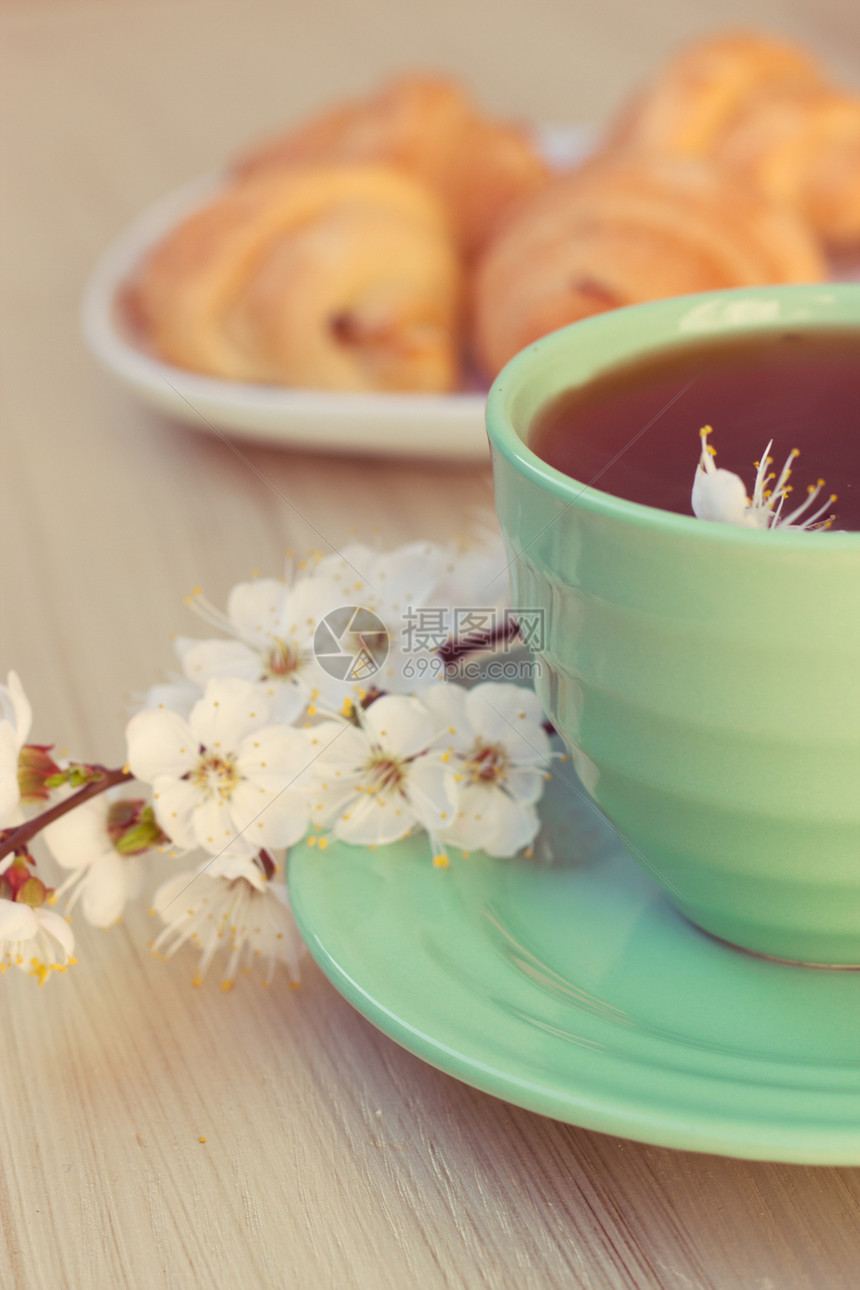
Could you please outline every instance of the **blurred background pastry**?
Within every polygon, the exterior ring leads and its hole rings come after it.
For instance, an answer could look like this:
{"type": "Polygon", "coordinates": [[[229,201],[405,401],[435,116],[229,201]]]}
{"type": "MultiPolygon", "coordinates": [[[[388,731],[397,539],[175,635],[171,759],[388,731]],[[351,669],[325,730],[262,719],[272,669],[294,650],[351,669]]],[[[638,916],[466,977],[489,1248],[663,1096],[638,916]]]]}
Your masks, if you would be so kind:
{"type": "Polygon", "coordinates": [[[812,55],[790,43],[755,33],[736,32],[707,37],[682,49],[659,70],[651,84],[627,102],[608,130],[605,150],[706,158],[720,161],[774,200],[791,205],[831,245],[841,247],[860,241],[860,97],[838,90],[812,55]]]}
{"type": "Polygon", "coordinates": [[[743,178],[774,198],[792,205],[833,249],[844,249],[860,242],[860,98],[823,87],[797,88],[791,92],[781,92],[762,99],[726,131],[715,154],[743,178]]]}
{"type": "Polygon", "coordinates": [[[515,352],[542,334],[595,312],[650,299],[725,287],[827,279],[830,267],[825,254],[860,242],[860,99],[832,87],[819,63],[802,48],[766,34],[732,31],[709,36],[682,49],[616,114],[590,161],[565,174],[553,173],[527,130],[484,114],[456,81],[437,75],[403,75],[365,97],[339,104],[242,156],[229,168],[224,195],[175,229],[142,265],[130,297],[146,343],[169,363],[233,380],[323,389],[449,392],[472,380],[471,363],[490,379],[515,352]]]}
{"type": "Polygon", "coordinates": [[[482,114],[467,93],[452,80],[436,76],[412,75],[396,79],[368,97],[333,107],[316,118],[240,158],[236,168],[243,175],[300,163],[341,162],[381,162],[399,167],[420,178],[437,192],[449,212],[460,247],[468,257],[482,248],[511,206],[539,188],[550,174],[527,129],[482,114]]]}
{"type": "Polygon", "coordinates": [[[824,73],[810,54],[800,47],[758,32],[733,31],[711,35],[680,48],[655,74],[648,85],[631,96],[608,128],[606,146],[678,156],[708,156],[719,143],[728,128],[747,112],[755,100],[780,92],[819,87],[825,83],[824,73]]]}
{"type": "Polygon", "coordinates": [[[495,240],[478,266],[473,286],[472,327],[475,356],[490,379],[516,352],[545,333],[598,312],[651,299],[735,286],[811,281],[826,277],[827,268],[815,236],[793,212],[750,190],[717,166],[686,157],[631,157],[593,162],[574,174],[557,179],[517,213],[495,240]]]}
{"type": "Polygon", "coordinates": [[[446,392],[459,382],[461,269],[444,208],[432,190],[402,171],[380,165],[263,167],[229,185],[221,196],[177,226],[143,263],[130,292],[132,311],[149,347],[171,364],[230,380],[334,390],[405,390],[446,392]]]}

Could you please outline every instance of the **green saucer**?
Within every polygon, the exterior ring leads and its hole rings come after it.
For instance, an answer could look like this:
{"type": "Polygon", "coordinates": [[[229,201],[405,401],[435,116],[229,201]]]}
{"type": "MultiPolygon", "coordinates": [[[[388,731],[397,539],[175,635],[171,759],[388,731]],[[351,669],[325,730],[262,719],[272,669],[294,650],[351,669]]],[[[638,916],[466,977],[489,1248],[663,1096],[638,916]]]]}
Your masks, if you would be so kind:
{"type": "Polygon", "coordinates": [[[302,844],[290,855],[289,878],[293,909],[312,954],[337,989],[383,1032],[439,1069],[504,1100],[573,1124],[663,1146],[765,1160],[838,1165],[860,1165],[860,972],[810,969],[753,957],[712,939],[686,922],[628,856],[566,769],[548,785],[540,859],[502,861],[453,853],[449,869],[434,869],[423,835],[376,851],[332,843],[324,851],[302,844]]]}

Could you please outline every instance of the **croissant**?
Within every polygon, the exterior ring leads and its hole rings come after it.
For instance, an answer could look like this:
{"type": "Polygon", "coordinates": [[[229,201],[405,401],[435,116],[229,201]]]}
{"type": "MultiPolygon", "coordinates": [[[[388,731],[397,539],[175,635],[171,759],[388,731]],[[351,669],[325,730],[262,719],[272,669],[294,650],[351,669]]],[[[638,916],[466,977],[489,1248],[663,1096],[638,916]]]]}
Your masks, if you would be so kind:
{"type": "Polygon", "coordinates": [[[472,338],[477,360],[490,378],[516,352],[550,330],[613,307],[664,297],[733,286],[821,280],[827,272],[817,241],[797,216],[745,188],[713,166],[684,159],[632,158],[594,162],[548,186],[515,216],[493,242],[477,267],[472,304],[472,338]]]}
{"type": "Polygon", "coordinates": [[[451,81],[439,77],[411,76],[395,80],[373,96],[341,105],[238,160],[237,172],[244,175],[298,163],[343,162],[381,162],[405,169],[433,187],[447,206],[461,249],[468,257],[481,248],[510,207],[548,180],[548,168],[522,128],[483,116],[462,89],[451,81]]]}
{"type": "Polygon", "coordinates": [[[824,88],[776,94],[761,100],[728,129],[713,151],[715,156],[764,193],[793,206],[832,247],[847,247],[860,240],[860,98],[824,88]]]}
{"type": "Polygon", "coordinates": [[[728,126],[746,111],[753,99],[798,87],[804,89],[825,84],[823,73],[803,48],[755,32],[733,31],[704,38],[682,48],[662,68],[648,87],[634,95],[608,127],[606,148],[652,152],[664,155],[708,157],[728,126]]]}
{"type": "Polygon", "coordinates": [[[608,133],[607,150],[693,156],[720,161],[772,199],[792,205],[831,245],[847,245],[860,239],[860,98],[832,88],[818,64],[795,46],[751,33],[733,33],[694,43],[673,58],[648,88],[625,107],[608,133]]]}
{"type": "Polygon", "coordinates": [[[233,380],[336,390],[392,390],[447,391],[457,386],[461,271],[443,209],[434,195],[409,176],[389,168],[365,166],[267,170],[237,182],[173,230],[149,255],[131,286],[132,310],[151,348],[170,363],[196,371],[233,380]]]}

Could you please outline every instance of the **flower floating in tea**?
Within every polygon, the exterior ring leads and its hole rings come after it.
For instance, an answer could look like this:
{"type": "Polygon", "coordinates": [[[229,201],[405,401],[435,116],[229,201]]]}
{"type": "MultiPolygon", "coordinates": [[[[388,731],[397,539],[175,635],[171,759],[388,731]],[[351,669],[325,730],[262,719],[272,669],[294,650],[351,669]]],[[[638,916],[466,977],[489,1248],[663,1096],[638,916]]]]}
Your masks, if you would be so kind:
{"type": "Polygon", "coordinates": [[[770,469],[774,459],[769,455],[773,440],[769,442],[760,461],[755,463],[757,470],[751,498],[739,476],[715,464],[716,451],[708,441],[713,427],[707,426],[700,431],[701,454],[694,478],[691,501],[694,515],[700,519],[758,529],[774,529],[822,530],[831,527],[834,515],[822,518],[837,498],[831,493],[819,507],[812,509],[824,486],[824,480],[819,479],[815,485],[808,486],[806,498],[797,506],[784,515],[786,501],[792,490],[790,480],[794,462],[799,453],[797,449],[792,450],[778,476],[770,469]]]}

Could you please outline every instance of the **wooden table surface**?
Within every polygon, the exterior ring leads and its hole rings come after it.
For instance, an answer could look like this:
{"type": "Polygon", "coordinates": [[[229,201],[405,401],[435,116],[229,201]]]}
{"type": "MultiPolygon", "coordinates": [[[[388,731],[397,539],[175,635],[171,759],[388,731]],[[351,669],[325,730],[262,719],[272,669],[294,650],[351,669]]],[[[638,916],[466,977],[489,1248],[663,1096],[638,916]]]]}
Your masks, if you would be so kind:
{"type": "MultiPolygon", "coordinates": [[[[435,66],[464,76],[490,107],[547,121],[597,121],[674,40],[725,22],[752,21],[807,38],[853,83],[860,84],[860,26],[853,0],[533,0],[529,6],[465,0],[411,6],[397,0],[317,0],[312,4],[35,0],[2,6],[2,215],[3,416],[0,464],[0,673],[18,669],[37,711],[34,735],[91,758],[122,761],[124,721],[131,698],[171,665],[171,631],[195,631],[182,597],[197,583],[216,601],[254,568],[278,573],[283,549],[319,545],[301,512],[335,545],[376,527],[385,543],[451,534],[491,495],[484,465],[412,464],[245,447],[252,469],[211,433],[185,430],[139,407],[95,366],[83,347],[76,311],[87,271],[105,243],[146,202],[219,162],[239,145],[341,92],[369,86],[398,67],[435,66]]],[[[247,979],[230,994],[190,987],[193,958],[183,952],[164,965],[146,949],[154,929],[144,902],[109,934],[76,923],[80,964],[45,989],[11,971],[0,989],[0,1284],[7,1290],[227,1287],[353,1288],[641,1287],[668,1290],[823,1290],[857,1286],[860,1171],[749,1163],[643,1146],[556,1123],[474,1091],[407,1054],[353,1011],[310,961],[297,992],[280,979],[266,992],[247,979]]]]}

